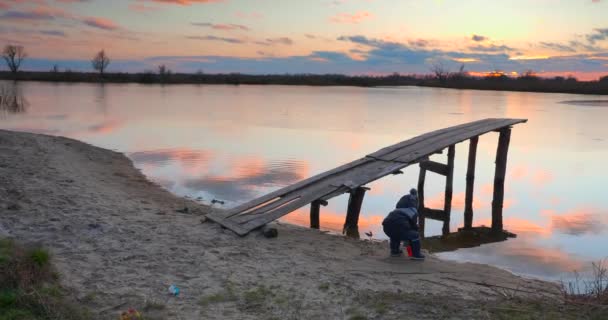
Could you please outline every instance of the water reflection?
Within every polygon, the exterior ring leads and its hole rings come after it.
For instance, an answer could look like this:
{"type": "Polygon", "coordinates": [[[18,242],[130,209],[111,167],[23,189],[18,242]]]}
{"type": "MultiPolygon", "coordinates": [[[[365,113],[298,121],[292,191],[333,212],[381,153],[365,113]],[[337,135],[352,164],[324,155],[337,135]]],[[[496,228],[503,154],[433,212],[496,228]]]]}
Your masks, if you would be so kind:
{"type": "Polygon", "coordinates": [[[24,113],[29,105],[28,101],[25,98],[20,87],[19,82],[6,82],[0,83],[0,116],[6,113],[13,114],[24,113]]]}
{"type": "Polygon", "coordinates": [[[564,234],[578,236],[589,234],[600,234],[606,230],[606,222],[608,214],[602,214],[592,209],[579,209],[574,211],[561,214],[556,214],[548,210],[545,214],[549,214],[551,219],[551,229],[564,234]]]}
{"type": "Polygon", "coordinates": [[[186,179],[183,183],[184,186],[194,192],[206,191],[217,195],[220,199],[232,202],[243,202],[249,199],[253,199],[259,192],[259,188],[276,188],[288,185],[296,182],[305,178],[302,171],[305,166],[302,161],[286,161],[266,164],[261,167],[255,166],[248,167],[245,165],[244,169],[249,171],[232,177],[220,176],[206,176],[195,178],[186,179]]]}
{"type": "Polygon", "coordinates": [[[158,167],[166,165],[172,162],[178,162],[183,165],[207,163],[211,157],[210,151],[185,149],[166,149],[164,150],[143,151],[128,153],[129,156],[134,162],[145,165],[153,165],[158,167]]]}
{"type": "Polygon", "coordinates": [[[104,83],[99,83],[96,88],[95,95],[95,101],[98,107],[99,111],[100,111],[104,114],[107,114],[107,91],[106,84],[104,83]]]}
{"type": "Polygon", "coordinates": [[[288,159],[283,160],[267,161],[260,157],[254,156],[232,157],[228,162],[218,158],[217,152],[210,150],[196,150],[184,148],[143,151],[128,153],[129,157],[139,166],[147,169],[172,167],[179,168],[184,174],[179,177],[173,176],[171,178],[157,179],[157,183],[170,190],[186,189],[188,194],[200,196],[204,193],[212,198],[227,201],[229,205],[241,203],[254,198],[266,190],[274,189],[285,186],[306,178],[309,173],[308,164],[303,161],[288,159]]]}
{"type": "MultiPolygon", "coordinates": [[[[559,271],[604,258],[608,253],[600,244],[608,242],[607,214],[604,187],[608,175],[601,160],[608,158],[608,108],[573,107],[559,102],[567,100],[587,100],[588,96],[553,94],[432,89],[428,88],[323,88],[268,86],[165,86],[70,84],[19,83],[21,107],[10,110],[27,110],[27,114],[2,111],[1,128],[68,136],[102,147],[125,152],[144,174],[174,193],[195,198],[226,200],[226,209],[302,179],[351,161],[386,146],[432,130],[489,117],[520,117],[529,119],[528,124],[514,128],[509,156],[504,223],[506,229],[518,235],[516,239],[445,253],[447,258],[493,264],[523,273],[552,277],[559,271]]],[[[400,196],[417,183],[418,169],[405,168],[403,175],[387,177],[371,184],[363,205],[360,220],[360,233],[371,231],[375,238],[384,238],[380,223],[400,196]]],[[[478,148],[473,225],[490,225],[493,177],[497,135],[491,133],[481,137],[478,148]]],[[[468,144],[457,144],[451,231],[462,226],[468,144]]],[[[342,232],[348,196],[333,198],[321,211],[321,228],[342,232]]],[[[428,176],[426,195],[430,207],[442,209],[445,177],[428,176]]],[[[309,226],[309,210],[307,206],[283,219],[289,222],[309,226]]],[[[441,222],[427,221],[425,233],[429,236],[441,234],[441,222]]],[[[432,160],[445,163],[445,155],[436,155],[432,160]]],[[[12,83],[0,82],[3,87],[12,83]]]]}

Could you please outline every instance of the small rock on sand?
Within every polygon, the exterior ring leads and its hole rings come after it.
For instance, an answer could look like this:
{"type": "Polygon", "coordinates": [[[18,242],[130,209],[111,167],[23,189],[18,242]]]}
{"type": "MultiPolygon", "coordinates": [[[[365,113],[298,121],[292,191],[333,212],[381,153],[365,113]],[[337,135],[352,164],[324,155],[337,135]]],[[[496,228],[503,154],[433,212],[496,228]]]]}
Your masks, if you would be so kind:
{"type": "Polygon", "coordinates": [[[10,210],[14,211],[22,209],[20,205],[16,203],[12,203],[7,206],[7,209],[10,210]]]}
{"type": "Polygon", "coordinates": [[[262,230],[262,234],[267,238],[276,238],[278,235],[278,231],[276,227],[268,226],[264,226],[262,230]]]}

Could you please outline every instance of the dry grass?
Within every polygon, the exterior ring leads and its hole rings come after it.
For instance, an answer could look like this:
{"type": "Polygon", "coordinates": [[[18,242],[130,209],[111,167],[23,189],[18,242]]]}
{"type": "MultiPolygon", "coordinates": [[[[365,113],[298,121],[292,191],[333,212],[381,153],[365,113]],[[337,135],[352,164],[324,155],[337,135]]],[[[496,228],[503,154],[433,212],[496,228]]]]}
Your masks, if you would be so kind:
{"type": "Polygon", "coordinates": [[[73,320],[89,318],[86,311],[67,302],[67,293],[58,285],[58,276],[51,264],[51,257],[48,251],[38,246],[27,247],[20,245],[9,239],[0,239],[0,320],[35,319],[60,319],[73,320]]]}
{"type": "Polygon", "coordinates": [[[591,276],[589,279],[583,279],[579,273],[575,271],[574,274],[574,280],[567,282],[561,282],[562,291],[567,302],[592,305],[604,306],[608,306],[608,260],[600,260],[600,261],[592,263],[591,276]]]}

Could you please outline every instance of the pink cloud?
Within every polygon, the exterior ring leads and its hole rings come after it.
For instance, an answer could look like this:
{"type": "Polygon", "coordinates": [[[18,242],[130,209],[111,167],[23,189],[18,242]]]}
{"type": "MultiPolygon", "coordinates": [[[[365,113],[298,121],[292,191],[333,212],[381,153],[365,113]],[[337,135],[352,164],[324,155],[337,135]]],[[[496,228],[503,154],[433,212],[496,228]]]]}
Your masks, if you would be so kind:
{"type": "Polygon", "coordinates": [[[193,26],[208,27],[217,30],[223,30],[227,31],[238,30],[242,30],[246,31],[251,30],[246,26],[238,24],[216,24],[205,22],[195,22],[190,24],[195,25],[193,26]]]}
{"type": "Polygon", "coordinates": [[[343,13],[338,14],[330,18],[330,22],[331,21],[335,23],[346,23],[357,24],[365,20],[371,19],[374,15],[369,12],[365,11],[361,11],[353,14],[343,13]]]}
{"type": "Polygon", "coordinates": [[[87,17],[82,20],[83,23],[89,26],[105,30],[114,30],[119,28],[117,24],[111,20],[103,18],[93,17],[87,17]]]}
{"type": "Polygon", "coordinates": [[[155,11],[159,10],[160,8],[149,6],[141,4],[132,4],[128,6],[131,11],[142,13],[148,12],[155,11]]]}
{"type": "Polygon", "coordinates": [[[23,4],[27,3],[38,4],[43,5],[41,4],[46,4],[46,1],[44,0],[4,0],[6,1],[19,4],[23,4]]]}
{"type": "Polygon", "coordinates": [[[193,4],[199,4],[214,3],[223,2],[226,0],[139,0],[141,1],[156,2],[160,3],[173,4],[185,6],[189,6],[193,4]]]}
{"type": "Polygon", "coordinates": [[[69,13],[63,10],[44,6],[40,6],[34,9],[26,10],[20,10],[8,11],[1,15],[0,17],[7,19],[16,20],[52,20],[56,18],[71,18],[74,16],[69,13]]]}
{"type": "Polygon", "coordinates": [[[249,28],[245,26],[236,24],[217,24],[212,26],[213,29],[222,30],[249,30],[249,28]]]}

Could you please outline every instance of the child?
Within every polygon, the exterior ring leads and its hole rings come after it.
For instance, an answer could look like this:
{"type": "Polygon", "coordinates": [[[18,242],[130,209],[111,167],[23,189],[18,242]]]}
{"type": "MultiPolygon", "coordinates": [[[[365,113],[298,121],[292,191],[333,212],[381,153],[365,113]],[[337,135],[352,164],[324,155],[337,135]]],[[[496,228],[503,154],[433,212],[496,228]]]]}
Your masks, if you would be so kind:
{"type": "Polygon", "coordinates": [[[411,189],[409,193],[401,198],[398,202],[395,209],[383,220],[383,230],[390,240],[390,244],[391,256],[396,257],[401,256],[403,252],[400,248],[401,241],[409,241],[412,248],[412,255],[411,259],[416,260],[424,260],[425,256],[421,254],[421,244],[418,231],[419,229],[417,221],[418,219],[418,213],[417,209],[418,205],[417,194],[417,189],[411,189]]]}

